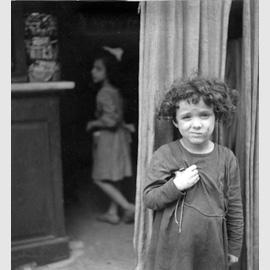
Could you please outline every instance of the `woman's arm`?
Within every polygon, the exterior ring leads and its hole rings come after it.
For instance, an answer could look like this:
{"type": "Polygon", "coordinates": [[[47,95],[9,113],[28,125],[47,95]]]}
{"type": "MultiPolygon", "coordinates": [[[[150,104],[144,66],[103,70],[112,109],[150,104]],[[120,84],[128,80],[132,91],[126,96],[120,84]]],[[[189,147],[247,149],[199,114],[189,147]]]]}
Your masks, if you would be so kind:
{"type": "Polygon", "coordinates": [[[87,121],[86,130],[86,131],[90,131],[94,129],[96,129],[103,128],[104,126],[104,125],[101,121],[97,120],[92,120],[88,122],[87,121]]]}
{"type": "Polygon", "coordinates": [[[92,120],[87,123],[86,128],[87,131],[90,131],[94,129],[112,129],[116,127],[121,119],[120,107],[118,109],[117,96],[113,93],[109,91],[102,91],[99,93],[97,105],[99,113],[96,120],[92,120]]]}
{"type": "Polygon", "coordinates": [[[151,184],[147,186],[144,190],[144,200],[146,207],[151,209],[154,210],[161,210],[165,208],[171,203],[182,197],[185,193],[177,189],[173,181],[173,179],[171,179],[167,181],[158,180],[151,184]]]}
{"type": "Polygon", "coordinates": [[[119,98],[121,98],[114,92],[107,91],[103,91],[100,93],[99,100],[99,105],[101,113],[95,123],[97,127],[112,128],[118,125],[119,123],[122,119],[121,118],[122,114],[119,102],[119,98]]]}
{"type": "Polygon", "coordinates": [[[169,204],[184,196],[185,193],[177,189],[176,185],[175,185],[173,180],[174,176],[172,169],[166,164],[171,164],[169,159],[171,158],[169,149],[166,149],[166,146],[158,149],[154,154],[147,172],[147,177],[146,182],[148,183],[145,187],[143,193],[143,197],[145,205],[149,208],[153,210],[160,210],[166,208],[168,204],[169,204]]]}
{"type": "Polygon", "coordinates": [[[228,253],[233,255],[239,258],[241,252],[243,233],[244,224],[243,217],[243,213],[241,193],[240,180],[240,175],[238,162],[235,156],[233,154],[233,158],[230,159],[228,173],[229,180],[228,199],[228,210],[226,218],[227,220],[227,224],[228,240],[229,248],[228,253]]]}

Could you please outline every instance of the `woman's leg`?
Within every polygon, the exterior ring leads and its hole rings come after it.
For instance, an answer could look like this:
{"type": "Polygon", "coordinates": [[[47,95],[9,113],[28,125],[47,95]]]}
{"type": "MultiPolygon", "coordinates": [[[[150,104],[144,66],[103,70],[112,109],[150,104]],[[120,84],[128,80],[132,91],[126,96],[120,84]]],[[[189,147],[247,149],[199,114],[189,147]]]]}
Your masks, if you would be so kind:
{"type": "Polygon", "coordinates": [[[120,220],[120,217],[118,215],[118,205],[113,201],[111,201],[108,210],[103,214],[97,217],[98,220],[100,221],[107,222],[113,224],[118,224],[120,220]]]}
{"type": "Polygon", "coordinates": [[[111,184],[104,181],[95,181],[95,182],[110,198],[118,205],[123,209],[129,211],[135,211],[135,206],[127,201],[127,200],[119,190],[111,184]]]}
{"type": "Polygon", "coordinates": [[[118,205],[113,201],[111,201],[109,207],[107,211],[107,213],[111,215],[118,216],[118,205]]]}

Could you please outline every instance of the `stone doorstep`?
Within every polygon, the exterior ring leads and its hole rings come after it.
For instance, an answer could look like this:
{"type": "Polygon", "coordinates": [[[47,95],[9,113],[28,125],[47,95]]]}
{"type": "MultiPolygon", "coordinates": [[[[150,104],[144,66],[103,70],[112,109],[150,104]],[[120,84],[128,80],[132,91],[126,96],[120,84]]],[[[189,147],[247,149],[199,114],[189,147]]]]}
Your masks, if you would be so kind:
{"type": "Polygon", "coordinates": [[[70,241],[69,243],[69,247],[71,251],[70,256],[68,259],[62,260],[58,262],[53,263],[42,266],[36,266],[38,265],[34,262],[23,265],[16,268],[15,270],[52,270],[62,268],[71,264],[84,254],[84,249],[83,251],[84,245],[82,241],[70,241]]]}

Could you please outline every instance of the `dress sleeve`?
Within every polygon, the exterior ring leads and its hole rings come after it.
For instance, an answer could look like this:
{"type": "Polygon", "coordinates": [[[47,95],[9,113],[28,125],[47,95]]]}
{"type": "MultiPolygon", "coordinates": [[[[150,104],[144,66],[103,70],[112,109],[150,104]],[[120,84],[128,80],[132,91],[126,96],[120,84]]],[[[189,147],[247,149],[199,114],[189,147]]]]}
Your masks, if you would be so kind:
{"type": "Polygon", "coordinates": [[[99,99],[99,105],[101,113],[100,114],[98,118],[99,122],[100,121],[104,127],[109,127],[111,128],[117,126],[117,125],[121,119],[121,115],[119,106],[119,102],[117,102],[117,97],[113,95],[114,94],[108,91],[105,91],[100,94],[99,99]]]}
{"type": "Polygon", "coordinates": [[[227,220],[227,229],[228,237],[229,253],[238,257],[240,256],[242,246],[243,230],[244,226],[243,215],[242,200],[241,196],[240,177],[239,167],[238,162],[234,154],[233,157],[230,161],[228,171],[229,177],[228,200],[228,210],[226,218],[227,220]]]}
{"type": "Polygon", "coordinates": [[[147,172],[146,181],[146,185],[143,192],[143,196],[144,202],[147,208],[154,210],[161,210],[167,207],[167,205],[175,201],[185,194],[177,189],[173,181],[174,176],[168,165],[168,161],[166,160],[166,156],[168,157],[165,152],[163,147],[163,149],[159,149],[154,153],[147,172]]]}

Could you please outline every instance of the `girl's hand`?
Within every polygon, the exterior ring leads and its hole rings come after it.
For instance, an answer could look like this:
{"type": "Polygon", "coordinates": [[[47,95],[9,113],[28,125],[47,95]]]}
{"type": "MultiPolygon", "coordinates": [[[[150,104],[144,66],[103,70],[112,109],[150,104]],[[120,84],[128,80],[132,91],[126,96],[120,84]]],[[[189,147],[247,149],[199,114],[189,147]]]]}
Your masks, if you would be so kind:
{"type": "Polygon", "coordinates": [[[192,165],[183,171],[175,171],[175,177],[173,180],[178,190],[182,191],[191,187],[197,183],[200,178],[198,172],[197,167],[196,165],[192,165]]]}
{"type": "Polygon", "coordinates": [[[134,133],[136,130],[134,124],[130,123],[131,124],[125,124],[125,128],[131,132],[132,133],[134,133]]]}
{"type": "Polygon", "coordinates": [[[86,131],[91,131],[94,127],[94,121],[89,121],[86,126],[86,131]]]}
{"type": "Polygon", "coordinates": [[[235,256],[231,254],[228,254],[228,263],[230,267],[233,263],[237,263],[238,261],[238,257],[235,256]]]}

